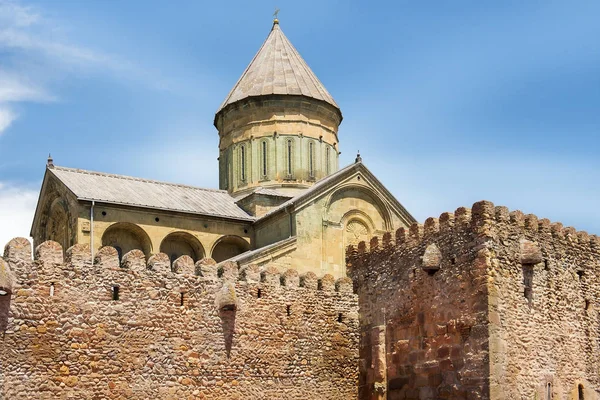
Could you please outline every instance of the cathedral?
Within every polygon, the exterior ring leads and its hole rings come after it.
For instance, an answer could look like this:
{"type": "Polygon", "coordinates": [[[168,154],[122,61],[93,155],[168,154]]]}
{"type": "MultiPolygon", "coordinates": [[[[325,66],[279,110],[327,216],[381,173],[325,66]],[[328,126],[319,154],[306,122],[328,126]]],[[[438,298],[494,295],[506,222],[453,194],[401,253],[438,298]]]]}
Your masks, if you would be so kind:
{"type": "Polygon", "coordinates": [[[49,157],[31,231],[34,247],[27,238],[13,238],[5,247],[0,262],[0,399],[124,399],[439,400],[600,400],[600,237],[484,201],[417,222],[357,157],[352,164],[340,168],[338,130],[343,117],[340,108],[282,32],[276,19],[266,40],[218,110],[213,121],[219,135],[219,189],[209,189],[57,166],[49,157]]]}
{"type": "Polygon", "coordinates": [[[220,262],[232,260],[242,267],[249,264],[264,265],[268,263],[284,270],[290,268],[319,275],[330,274],[337,278],[345,276],[345,249],[350,245],[411,225],[415,220],[402,205],[363,164],[359,154],[353,164],[339,168],[339,129],[343,114],[333,98],[284,34],[275,18],[270,34],[215,114],[214,123],[219,135],[219,190],[202,188],[58,166],[49,158],[31,230],[35,246],[47,240],[59,242],[65,250],[76,244],[90,244],[92,255],[104,246],[116,247],[120,257],[134,249],[142,250],[147,258],[156,253],[166,253],[172,262],[185,254],[195,262],[208,257],[220,262]]]}

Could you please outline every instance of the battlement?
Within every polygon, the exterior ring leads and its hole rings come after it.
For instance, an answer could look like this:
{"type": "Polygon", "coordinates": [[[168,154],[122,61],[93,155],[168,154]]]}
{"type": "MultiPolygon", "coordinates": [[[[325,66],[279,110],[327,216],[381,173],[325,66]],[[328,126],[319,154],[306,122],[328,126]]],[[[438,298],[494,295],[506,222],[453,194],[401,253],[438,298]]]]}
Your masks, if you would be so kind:
{"type": "Polygon", "coordinates": [[[331,275],[300,274],[295,270],[280,271],[272,266],[247,265],[242,268],[235,262],[217,263],[209,258],[194,263],[190,257],[183,256],[171,262],[166,254],[157,253],[147,259],[140,250],[132,250],[121,257],[114,247],[102,247],[93,256],[88,245],[76,245],[64,251],[57,242],[42,242],[33,252],[28,239],[16,238],[8,242],[0,262],[0,283],[8,294],[0,297],[0,325],[4,338],[0,359],[3,386],[0,395],[12,399],[29,398],[34,387],[40,398],[85,398],[87,392],[103,398],[256,398],[256,388],[261,388],[260,397],[273,398],[309,398],[330,399],[355,397],[358,359],[358,298],[349,277],[335,280],[331,275]],[[32,370],[26,385],[22,384],[22,369],[32,370]],[[19,349],[18,362],[13,361],[17,354],[7,349],[19,349]]]}
{"type": "Polygon", "coordinates": [[[14,267],[15,271],[11,271],[7,264],[0,272],[0,284],[10,276],[11,288],[15,277],[29,276],[33,273],[37,279],[45,281],[60,281],[94,275],[115,278],[116,274],[128,275],[132,278],[145,281],[157,279],[163,282],[171,282],[192,287],[201,283],[210,285],[226,281],[237,281],[253,284],[261,284],[290,289],[303,288],[307,290],[352,294],[352,281],[348,278],[335,279],[329,274],[319,277],[311,272],[301,275],[295,270],[291,269],[284,271],[268,266],[260,268],[253,264],[240,269],[238,262],[226,262],[220,265],[210,258],[206,258],[194,263],[190,256],[184,255],[171,262],[165,253],[154,254],[146,260],[144,253],[137,249],[124,254],[120,262],[117,250],[110,246],[103,247],[95,254],[93,264],[89,245],[77,245],[70,247],[65,253],[59,243],[52,241],[43,242],[35,249],[33,261],[30,241],[24,238],[15,238],[6,245],[4,251],[4,259],[14,267]]]}
{"type": "Polygon", "coordinates": [[[347,270],[357,286],[361,319],[361,348],[372,350],[365,352],[365,364],[374,367],[361,370],[360,374],[365,380],[358,398],[367,398],[374,391],[386,391],[391,398],[411,398],[416,393],[440,393],[477,398],[545,398],[550,387],[556,398],[566,398],[569,393],[583,393],[590,398],[599,391],[600,381],[596,372],[600,364],[598,333],[600,318],[600,238],[529,214],[481,201],[468,208],[461,207],[457,210],[395,232],[395,238],[388,234],[347,249],[347,270]],[[469,379],[457,379],[466,374],[469,379]]]}
{"type": "Polygon", "coordinates": [[[415,223],[408,228],[399,228],[395,233],[395,243],[389,233],[380,238],[376,236],[371,239],[368,245],[365,241],[360,242],[357,247],[350,245],[347,250],[348,260],[350,265],[364,264],[371,257],[379,257],[396,252],[407,251],[439,239],[445,236],[455,235],[459,231],[481,241],[488,239],[505,237],[511,234],[520,234],[523,238],[534,241],[542,238],[546,240],[550,239],[563,245],[576,246],[579,250],[596,254],[600,254],[600,237],[591,235],[584,231],[578,231],[572,227],[565,227],[560,223],[553,223],[546,219],[541,219],[532,214],[525,214],[517,210],[511,212],[505,206],[496,206],[488,201],[481,201],[473,204],[472,208],[458,207],[454,213],[447,212],[443,213],[437,218],[430,217],[422,224],[415,223]]]}

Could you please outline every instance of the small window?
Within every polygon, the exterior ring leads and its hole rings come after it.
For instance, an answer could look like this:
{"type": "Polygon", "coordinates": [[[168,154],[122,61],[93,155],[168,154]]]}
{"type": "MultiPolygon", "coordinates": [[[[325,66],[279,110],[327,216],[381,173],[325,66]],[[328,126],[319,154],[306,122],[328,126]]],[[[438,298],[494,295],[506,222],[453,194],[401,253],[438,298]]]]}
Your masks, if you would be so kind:
{"type": "Polygon", "coordinates": [[[547,383],[547,400],[552,400],[552,387],[551,383],[547,383]]]}
{"type": "Polygon", "coordinates": [[[292,176],[292,155],[293,157],[292,149],[293,143],[292,145],[292,140],[288,140],[287,143],[287,172],[288,176],[292,176]]]}
{"type": "Polygon", "coordinates": [[[344,322],[343,321],[343,317],[342,313],[339,313],[337,318],[337,322],[340,323],[344,322]]]}
{"type": "Polygon", "coordinates": [[[582,384],[579,384],[578,387],[578,396],[579,400],[585,400],[584,395],[584,388],[582,384]]]}
{"type": "Polygon", "coordinates": [[[328,147],[326,147],[326,174],[329,175],[331,170],[330,167],[331,159],[330,152],[330,148],[328,147]]]}
{"type": "Polygon", "coordinates": [[[314,143],[311,141],[309,144],[309,175],[312,179],[315,175],[314,166],[314,143]]]}
{"type": "Polygon", "coordinates": [[[52,283],[50,285],[50,297],[53,297],[55,293],[55,285],[56,284],[52,283]]]}
{"type": "Polygon", "coordinates": [[[185,300],[185,293],[181,292],[183,293],[180,293],[180,306],[184,306],[185,300]]]}
{"type": "Polygon", "coordinates": [[[240,169],[240,177],[242,181],[246,181],[246,148],[243,144],[240,148],[240,164],[241,162],[240,169]]]}
{"type": "Polygon", "coordinates": [[[263,147],[261,148],[262,154],[262,176],[265,177],[267,176],[267,145],[266,141],[263,141],[261,145],[263,147]]]}
{"type": "Polygon", "coordinates": [[[288,305],[287,304],[286,309],[287,316],[291,316],[291,307],[292,306],[288,305]]]}
{"type": "Polygon", "coordinates": [[[118,301],[119,299],[119,286],[113,286],[112,291],[112,300],[114,301],[118,301]]]}
{"type": "Polygon", "coordinates": [[[261,298],[262,296],[262,290],[259,288],[257,291],[257,298],[261,298]]]}
{"type": "Polygon", "coordinates": [[[524,296],[528,301],[528,302],[531,307],[533,300],[533,286],[534,270],[533,265],[523,265],[522,269],[523,271],[524,296]]]}

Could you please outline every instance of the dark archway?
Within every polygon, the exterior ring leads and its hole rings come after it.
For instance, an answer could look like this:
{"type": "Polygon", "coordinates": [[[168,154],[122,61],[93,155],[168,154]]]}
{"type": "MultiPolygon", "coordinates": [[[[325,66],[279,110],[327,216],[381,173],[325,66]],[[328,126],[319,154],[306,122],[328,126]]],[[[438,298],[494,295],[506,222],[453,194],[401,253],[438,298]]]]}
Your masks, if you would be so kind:
{"type": "Polygon", "coordinates": [[[238,236],[228,235],[230,236],[225,236],[219,239],[212,249],[212,258],[218,263],[240,254],[249,250],[250,246],[248,242],[242,238],[238,236]]]}
{"type": "Polygon", "coordinates": [[[128,252],[134,249],[139,249],[144,253],[147,259],[152,253],[151,241],[145,231],[136,224],[120,222],[112,225],[105,231],[102,237],[102,245],[115,247],[119,253],[120,258],[128,252]]]}
{"type": "Polygon", "coordinates": [[[189,255],[195,262],[204,258],[205,254],[203,246],[198,239],[191,234],[184,232],[173,232],[164,238],[160,246],[160,252],[168,255],[171,263],[183,255],[189,255]]]}

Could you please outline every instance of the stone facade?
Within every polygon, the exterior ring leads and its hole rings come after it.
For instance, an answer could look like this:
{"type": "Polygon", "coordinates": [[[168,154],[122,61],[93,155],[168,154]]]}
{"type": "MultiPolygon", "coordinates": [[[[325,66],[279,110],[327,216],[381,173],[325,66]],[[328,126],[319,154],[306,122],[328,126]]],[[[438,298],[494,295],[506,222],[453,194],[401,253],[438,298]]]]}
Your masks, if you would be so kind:
{"type": "Polygon", "coordinates": [[[361,325],[359,399],[556,399],[575,400],[600,398],[600,250],[600,240],[595,236],[517,212],[509,213],[505,207],[495,207],[489,202],[475,203],[472,209],[458,208],[454,214],[444,213],[438,219],[430,218],[423,224],[399,229],[394,240],[389,235],[371,240],[369,252],[364,242],[350,249],[349,271],[358,288],[361,325]]]}
{"type": "Polygon", "coordinates": [[[234,262],[217,267],[209,258],[195,264],[185,256],[175,261],[176,272],[172,272],[167,254],[156,254],[147,261],[141,251],[134,250],[126,254],[120,264],[115,248],[103,247],[92,264],[88,245],[76,245],[68,250],[63,261],[63,250],[57,242],[45,242],[38,246],[32,262],[29,241],[16,238],[8,244],[0,261],[0,273],[14,275],[14,283],[7,287],[8,295],[0,296],[0,326],[4,331],[0,356],[0,399],[102,399],[182,399],[336,399],[356,397],[358,331],[357,296],[352,293],[352,283],[347,277],[336,282],[329,274],[320,278],[313,274],[300,275],[295,271],[249,266],[240,271],[234,262]]]}

